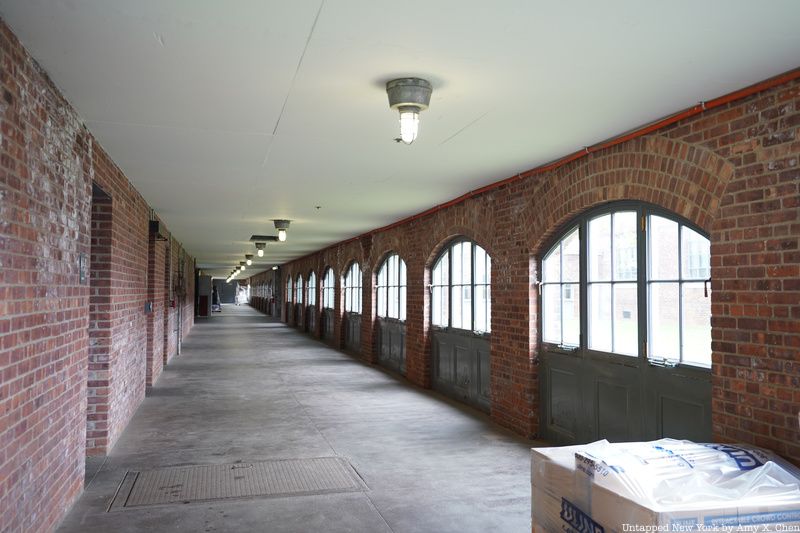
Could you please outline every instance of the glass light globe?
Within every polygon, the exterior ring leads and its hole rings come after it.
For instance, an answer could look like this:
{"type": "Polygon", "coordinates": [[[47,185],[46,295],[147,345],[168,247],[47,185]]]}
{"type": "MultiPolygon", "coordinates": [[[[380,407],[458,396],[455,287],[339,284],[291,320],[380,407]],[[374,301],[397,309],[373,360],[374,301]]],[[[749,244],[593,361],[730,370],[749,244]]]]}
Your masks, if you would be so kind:
{"type": "Polygon", "coordinates": [[[400,112],[400,139],[406,144],[410,144],[417,138],[419,125],[419,116],[417,112],[409,111],[400,112]]]}

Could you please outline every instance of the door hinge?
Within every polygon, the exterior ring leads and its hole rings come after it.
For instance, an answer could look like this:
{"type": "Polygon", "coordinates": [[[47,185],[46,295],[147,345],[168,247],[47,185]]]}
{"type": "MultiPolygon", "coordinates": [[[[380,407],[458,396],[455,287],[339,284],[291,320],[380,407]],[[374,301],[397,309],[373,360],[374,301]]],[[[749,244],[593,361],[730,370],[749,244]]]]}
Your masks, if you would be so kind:
{"type": "Polygon", "coordinates": [[[646,231],[646,215],[642,215],[641,218],[641,228],[643,232],[646,231]]]}

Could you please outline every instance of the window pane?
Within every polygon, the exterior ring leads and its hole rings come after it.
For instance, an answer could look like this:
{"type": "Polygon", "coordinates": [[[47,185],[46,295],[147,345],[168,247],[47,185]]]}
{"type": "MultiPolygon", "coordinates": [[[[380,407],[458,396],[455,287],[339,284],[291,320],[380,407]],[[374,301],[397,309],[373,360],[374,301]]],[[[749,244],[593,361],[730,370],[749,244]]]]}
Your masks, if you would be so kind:
{"type": "Polygon", "coordinates": [[[439,287],[434,289],[434,292],[438,295],[437,300],[438,305],[436,307],[438,315],[438,321],[436,324],[443,327],[447,327],[449,324],[449,295],[447,287],[439,287]]]}
{"type": "Polygon", "coordinates": [[[471,243],[461,243],[461,275],[462,283],[467,284],[472,283],[472,247],[471,243]]]}
{"type": "Polygon", "coordinates": [[[377,279],[376,286],[386,286],[387,278],[387,270],[385,262],[384,264],[380,269],[378,273],[377,279]]]}
{"type": "Polygon", "coordinates": [[[556,284],[548,284],[543,286],[543,341],[556,344],[562,344],[561,333],[561,293],[560,295],[561,286],[556,284]]]}
{"type": "Polygon", "coordinates": [[[605,281],[611,279],[611,215],[605,215],[594,219],[589,222],[589,281],[605,281]]]}
{"type": "Polygon", "coordinates": [[[470,330],[472,327],[472,314],[471,287],[467,285],[455,285],[451,289],[452,299],[451,303],[452,307],[451,327],[470,330]]]}
{"type": "Polygon", "coordinates": [[[477,246],[475,248],[475,284],[487,284],[489,280],[487,279],[486,260],[487,255],[483,249],[477,246]]]}
{"type": "Polygon", "coordinates": [[[388,289],[388,303],[387,301],[388,308],[387,313],[389,317],[394,318],[398,318],[399,305],[398,298],[398,288],[395,286],[390,286],[388,289]]]}
{"type": "Polygon", "coordinates": [[[579,270],[580,266],[579,259],[580,248],[579,231],[576,229],[565,237],[562,242],[562,266],[561,281],[568,282],[579,282],[579,270]]]}
{"type": "Polygon", "coordinates": [[[462,321],[463,323],[463,310],[462,312],[463,301],[461,297],[461,290],[462,286],[460,285],[452,287],[451,292],[452,297],[451,302],[451,312],[452,314],[450,322],[450,326],[457,328],[463,328],[462,321]]]}
{"type": "Polygon", "coordinates": [[[449,280],[448,263],[449,256],[449,252],[445,252],[439,260],[434,268],[433,274],[433,278],[432,285],[447,285],[449,280]]]}
{"type": "Polygon", "coordinates": [[[453,246],[451,251],[452,255],[452,284],[459,284],[463,283],[463,278],[462,274],[463,262],[462,250],[464,243],[458,243],[453,246]]]}
{"type": "Polygon", "coordinates": [[[399,282],[401,286],[405,286],[406,284],[406,266],[404,261],[400,259],[400,267],[399,282]]]}
{"type": "Polygon", "coordinates": [[[488,332],[487,301],[488,293],[486,285],[480,285],[475,287],[475,321],[474,330],[480,332],[488,332]]]}
{"type": "Polygon", "coordinates": [[[680,359],[680,348],[679,311],[680,307],[679,296],[679,283],[654,283],[649,286],[649,357],[659,359],[664,358],[676,361],[680,359]]]}
{"type": "Polygon", "coordinates": [[[397,256],[390,256],[387,261],[387,284],[394,284],[396,279],[396,262],[397,256]]]}
{"type": "Polygon", "coordinates": [[[401,285],[400,292],[400,306],[399,319],[405,321],[406,319],[406,287],[401,285]]]}
{"type": "Polygon", "coordinates": [[[542,282],[560,282],[561,254],[561,243],[559,242],[545,258],[543,261],[543,273],[542,282]]]}
{"type": "Polygon", "coordinates": [[[380,286],[377,290],[377,315],[380,317],[386,317],[387,313],[386,306],[386,289],[380,286]]]}
{"type": "Polygon", "coordinates": [[[589,347],[594,350],[598,350],[610,352],[612,350],[611,333],[612,326],[611,319],[611,284],[591,284],[589,287],[589,347]]]}
{"type": "Polygon", "coordinates": [[[613,238],[614,280],[636,280],[637,274],[637,213],[632,211],[614,213],[613,218],[614,233],[613,238]]]}
{"type": "Polygon", "coordinates": [[[472,287],[465,285],[460,288],[460,292],[462,300],[461,306],[462,316],[462,329],[472,329],[472,287]]]}
{"type": "Polygon", "coordinates": [[[486,319],[485,332],[491,332],[491,285],[485,285],[486,297],[486,319]]]}
{"type": "Polygon", "coordinates": [[[684,279],[708,279],[710,276],[710,241],[701,235],[687,227],[683,226],[681,230],[682,248],[682,271],[684,279]]]}
{"type": "Polygon", "coordinates": [[[694,364],[707,367],[711,367],[711,328],[710,319],[711,313],[710,296],[704,297],[704,283],[685,283],[682,288],[683,294],[683,314],[682,318],[683,336],[682,348],[683,354],[682,361],[688,364],[694,364]]]}
{"type": "Polygon", "coordinates": [[[648,228],[649,280],[678,280],[678,223],[660,216],[650,216],[648,228]]]}
{"type": "Polygon", "coordinates": [[[308,302],[308,305],[315,305],[316,301],[316,275],[312,272],[309,277],[308,282],[308,294],[307,298],[308,302]]]}
{"type": "Polygon", "coordinates": [[[579,286],[576,282],[575,284],[566,284],[562,285],[562,305],[563,327],[563,345],[578,346],[580,342],[580,307],[579,286]]]}
{"type": "Polygon", "coordinates": [[[638,354],[638,326],[637,285],[633,283],[614,284],[614,352],[634,356],[638,354]]]}

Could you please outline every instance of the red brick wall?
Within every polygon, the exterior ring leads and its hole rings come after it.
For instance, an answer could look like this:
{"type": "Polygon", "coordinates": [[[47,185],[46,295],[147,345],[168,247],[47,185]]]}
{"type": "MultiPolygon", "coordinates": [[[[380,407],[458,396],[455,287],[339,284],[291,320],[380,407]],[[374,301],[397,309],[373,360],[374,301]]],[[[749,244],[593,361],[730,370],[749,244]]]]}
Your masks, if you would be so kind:
{"type": "Polygon", "coordinates": [[[95,454],[105,454],[114,444],[144,397],[146,378],[146,323],[144,307],[147,296],[148,240],[149,208],[121,171],[95,142],[92,150],[93,160],[94,182],[112,198],[111,292],[110,342],[108,357],[108,425],[105,435],[96,436],[107,444],[105,448],[98,446],[91,450],[95,454]]]}
{"type": "MultiPolygon", "coordinates": [[[[625,199],[648,201],[681,215],[708,231],[712,240],[713,432],[717,440],[750,442],[770,448],[799,463],[800,363],[800,136],[800,81],[793,81],[701,114],[639,138],[594,153],[553,170],[519,179],[426,216],[333,246],[283,266],[286,277],[313,270],[321,276],[330,264],[339,277],[348,263],[357,259],[364,272],[364,303],[369,312],[362,314],[362,359],[373,362],[377,348],[371,340],[374,311],[371,300],[375,269],[388,251],[396,251],[407,263],[408,280],[406,356],[408,380],[430,387],[430,356],[428,283],[429,269],[439,250],[452,237],[463,234],[483,246],[492,256],[492,315],[491,354],[492,418],[527,437],[539,434],[539,378],[537,370],[539,313],[535,287],[540,259],[547,241],[576,215],[598,204],[625,199]]],[[[337,333],[342,315],[341,300],[336,303],[337,333]]]]}
{"type": "Polygon", "coordinates": [[[166,311],[166,302],[164,296],[164,280],[166,256],[166,243],[152,233],[149,238],[148,267],[148,284],[147,299],[152,305],[152,311],[146,316],[147,332],[147,351],[146,386],[152,386],[156,381],[164,368],[164,318],[166,311]]]}
{"type": "Polygon", "coordinates": [[[187,254],[178,241],[170,237],[156,239],[150,234],[149,242],[148,285],[147,300],[152,303],[152,312],[146,315],[147,333],[147,356],[146,383],[148,387],[154,384],[162,372],[164,367],[178,352],[180,341],[178,336],[184,337],[188,334],[194,323],[194,260],[187,254]],[[178,331],[177,324],[180,316],[182,330],[178,331]]]}
{"type": "Polygon", "coordinates": [[[144,306],[147,296],[149,208],[140,195],[95,141],[78,116],[8,28],[0,20],[0,377],[0,531],[52,531],[82,489],[85,453],[104,453],[113,445],[144,396],[147,370],[147,328],[144,306]],[[92,182],[110,196],[110,201],[96,203],[92,228],[92,182]],[[81,284],[78,271],[83,257],[89,278],[81,284]]]}
{"type": "Polygon", "coordinates": [[[163,364],[166,365],[176,353],[177,347],[177,339],[175,334],[176,304],[173,281],[175,273],[176,253],[177,250],[170,236],[166,253],[167,257],[164,267],[163,288],[164,291],[163,296],[165,304],[165,310],[163,326],[163,364]]]}
{"type": "Polygon", "coordinates": [[[712,323],[714,370],[714,433],[720,440],[749,442],[772,449],[800,463],[800,434],[797,429],[800,406],[800,137],[800,80],[729,105],[698,120],[677,125],[664,134],[670,138],[702,147],[727,161],[734,169],[724,193],[718,196],[719,213],[712,223],[712,323]]]}
{"type": "Polygon", "coordinates": [[[91,140],[80,122],[5,25],[0,24],[0,376],[0,531],[42,531],[52,528],[82,489],[86,438],[86,404],[89,316],[89,285],[79,283],[79,258],[82,254],[88,264],[91,253],[89,235],[91,207],[91,140]]]}
{"type": "Polygon", "coordinates": [[[90,236],[91,240],[91,254],[88,267],[89,271],[90,298],[89,347],[87,403],[87,431],[86,452],[90,455],[101,454],[107,448],[109,393],[110,378],[109,367],[109,353],[111,345],[111,286],[112,208],[111,198],[98,189],[92,195],[90,236]]]}

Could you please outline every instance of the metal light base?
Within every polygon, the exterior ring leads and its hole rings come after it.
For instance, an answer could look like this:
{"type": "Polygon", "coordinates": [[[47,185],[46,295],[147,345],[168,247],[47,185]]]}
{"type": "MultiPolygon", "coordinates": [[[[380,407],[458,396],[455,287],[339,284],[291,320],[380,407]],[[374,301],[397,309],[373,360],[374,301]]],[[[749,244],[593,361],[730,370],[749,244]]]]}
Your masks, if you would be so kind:
{"type": "Polygon", "coordinates": [[[414,108],[420,111],[428,108],[432,92],[432,85],[426,80],[418,78],[399,78],[387,82],[386,87],[390,108],[398,110],[401,108],[414,108]]]}

